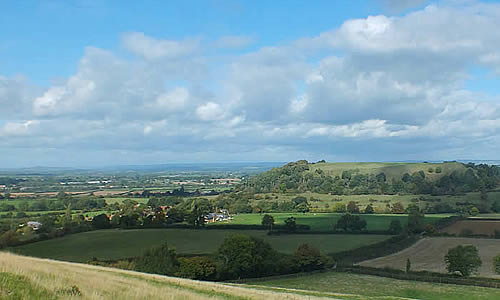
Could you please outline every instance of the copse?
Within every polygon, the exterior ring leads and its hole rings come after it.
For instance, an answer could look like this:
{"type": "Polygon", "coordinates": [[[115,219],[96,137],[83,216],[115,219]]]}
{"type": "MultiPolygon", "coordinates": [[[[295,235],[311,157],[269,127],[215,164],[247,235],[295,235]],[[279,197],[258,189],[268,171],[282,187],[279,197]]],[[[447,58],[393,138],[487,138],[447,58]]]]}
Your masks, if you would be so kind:
{"type": "Polygon", "coordinates": [[[269,215],[270,214],[265,214],[262,219],[262,220],[261,224],[266,227],[271,231],[274,224],[274,220],[273,216],[269,215]]]}
{"type": "Polygon", "coordinates": [[[367,225],[366,221],[358,216],[347,213],[348,214],[345,214],[339,219],[334,227],[335,231],[339,230],[348,231],[361,231],[366,229],[367,225]]]}

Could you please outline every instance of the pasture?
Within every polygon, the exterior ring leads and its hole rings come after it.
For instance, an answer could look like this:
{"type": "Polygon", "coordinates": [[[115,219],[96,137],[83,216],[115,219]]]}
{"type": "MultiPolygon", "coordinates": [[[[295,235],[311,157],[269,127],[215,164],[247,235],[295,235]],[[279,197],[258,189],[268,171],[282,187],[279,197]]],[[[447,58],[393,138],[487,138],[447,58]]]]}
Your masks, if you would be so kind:
{"type": "MultiPolygon", "coordinates": [[[[343,214],[337,213],[270,213],[274,218],[276,224],[283,225],[285,220],[289,217],[295,217],[297,224],[309,225],[313,231],[333,231],[334,226],[343,214]]],[[[360,217],[366,220],[367,224],[367,230],[382,231],[388,229],[392,220],[399,220],[404,227],[407,223],[407,215],[401,214],[360,214],[360,217]]],[[[216,226],[220,224],[234,224],[257,225],[261,224],[263,214],[239,214],[234,216],[233,220],[219,223],[212,223],[208,226],[216,226]]],[[[438,220],[449,215],[445,214],[438,214],[434,215],[425,215],[425,221],[429,223],[434,223],[438,220]]]]}
{"type": "Polygon", "coordinates": [[[494,275],[492,267],[493,257],[500,254],[500,240],[494,239],[466,238],[441,238],[424,238],[412,246],[394,254],[362,262],[358,265],[381,268],[388,267],[404,270],[405,268],[407,259],[410,258],[411,262],[411,270],[420,271],[446,272],[444,257],[447,253],[449,249],[461,245],[473,245],[477,247],[482,261],[482,265],[479,270],[479,276],[500,278],[500,275],[494,275]]]}
{"type": "Polygon", "coordinates": [[[302,275],[251,281],[247,283],[251,285],[273,287],[290,288],[323,292],[352,293],[358,294],[367,297],[381,297],[378,299],[395,299],[391,297],[401,297],[415,299],[444,300],[452,300],[461,299],[465,300],[476,299],[500,299],[500,289],[444,284],[399,280],[381,277],[337,272],[327,272],[308,275],[302,275]]]}
{"type": "Polygon", "coordinates": [[[18,254],[78,262],[85,262],[95,257],[101,260],[113,260],[139,256],[147,249],[160,245],[165,242],[176,249],[179,254],[195,254],[200,255],[213,254],[227,236],[234,234],[245,234],[263,239],[271,244],[273,248],[282,253],[293,253],[300,244],[307,243],[318,248],[325,254],[352,249],[382,241],[390,237],[385,235],[351,235],[303,234],[268,236],[265,230],[221,230],[167,229],[142,229],[126,230],[113,229],[94,231],[69,235],[59,238],[37,242],[10,249],[18,254]]]}
{"type": "Polygon", "coordinates": [[[371,174],[376,175],[383,172],[389,180],[393,178],[401,178],[404,173],[412,174],[416,172],[423,171],[428,178],[437,179],[445,174],[449,174],[454,171],[465,171],[466,167],[460,163],[455,162],[443,163],[409,163],[385,162],[381,163],[377,162],[348,162],[344,163],[318,163],[310,165],[310,169],[309,172],[316,172],[316,170],[321,169],[325,174],[333,176],[342,176],[342,171],[354,171],[359,174],[371,174]],[[441,168],[441,172],[436,174],[435,170],[437,168],[441,168]]]}

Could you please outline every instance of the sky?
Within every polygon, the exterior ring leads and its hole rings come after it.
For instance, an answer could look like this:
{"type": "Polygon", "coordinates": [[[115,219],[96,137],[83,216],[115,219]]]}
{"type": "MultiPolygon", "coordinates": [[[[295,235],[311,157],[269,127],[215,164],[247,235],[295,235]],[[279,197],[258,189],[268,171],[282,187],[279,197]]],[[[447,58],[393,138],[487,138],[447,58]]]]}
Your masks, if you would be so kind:
{"type": "Polygon", "coordinates": [[[410,160],[499,159],[500,119],[500,2],[471,0],[389,0],[303,1],[295,0],[255,1],[231,0],[167,1],[28,0],[24,1],[0,1],[0,166],[5,168],[39,166],[82,167],[183,162],[228,162],[316,160],[339,161],[405,161],[410,160]]]}

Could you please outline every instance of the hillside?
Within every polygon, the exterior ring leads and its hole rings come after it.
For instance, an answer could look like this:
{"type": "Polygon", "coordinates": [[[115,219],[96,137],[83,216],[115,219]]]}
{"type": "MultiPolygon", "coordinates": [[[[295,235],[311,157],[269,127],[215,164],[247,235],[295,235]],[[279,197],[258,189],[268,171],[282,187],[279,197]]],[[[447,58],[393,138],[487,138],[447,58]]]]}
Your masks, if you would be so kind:
{"type": "Polygon", "coordinates": [[[378,299],[382,297],[370,297],[348,294],[325,292],[308,291],[284,288],[280,289],[196,281],[95,266],[18,256],[4,252],[0,254],[0,299],[14,300],[19,299],[208,299],[324,299],[328,298],[341,299],[378,299]]]}
{"type": "Polygon", "coordinates": [[[490,190],[497,187],[500,181],[500,168],[497,166],[466,164],[456,162],[434,163],[328,163],[324,162],[312,163],[302,160],[271,170],[251,178],[245,187],[248,191],[258,193],[294,193],[313,192],[337,195],[392,194],[421,194],[444,195],[490,190]]]}

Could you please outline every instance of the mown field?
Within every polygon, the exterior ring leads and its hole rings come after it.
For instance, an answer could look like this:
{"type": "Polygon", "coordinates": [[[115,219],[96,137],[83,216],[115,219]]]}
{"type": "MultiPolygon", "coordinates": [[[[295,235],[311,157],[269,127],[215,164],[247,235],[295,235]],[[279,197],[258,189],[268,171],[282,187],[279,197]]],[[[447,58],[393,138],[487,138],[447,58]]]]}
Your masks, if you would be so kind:
{"type": "Polygon", "coordinates": [[[473,245],[477,247],[482,261],[482,265],[479,270],[479,275],[483,276],[500,278],[500,275],[493,274],[493,257],[500,254],[500,240],[496,239],[468,238],[448,238],[440,237],[438,238],[426,238],[419,241],[410,247],[391,255],[366,261],[360,263],[361,266],[377,267],[378,268],[389,267],[404,270],[405,268],[407,259],[410,258],[412,270],[419,271],[424,270],[438,272],[446,272],[444,257],[450,248],[460,245],[473,245]]]}
{"type": "Polygon", "coordinates": [[[300,291],[292,289],[281,289],[276,291],[250,286],[197,281],[95,266],[18,256],[6,253],[0,253],[0,299],[11,300],[40,299],[48,300],[61,299],[184,299],[215,299],[237,300],[246,299],[285,299],[296,300],[305,298],[312,299],[323,299],[327,298],[346,299],[368,299],[364,296],[351,294],[322,293],[311,291],[300,291]]]}
{"type": "Polygon", "coordinates": [[[384,299],[395,299],[393,297],[401,297],[415,299],[442,300],[452,300],[461,299],[465,300],[478,299],[500,299],[500,289],[466,286],[420,282],[391,279],[382,277],[335,272],[328,272],[309,275],[260,280],[247,283],[251,285],[274,287],[290,288],[323,292],[352,293],[363,295],[366,297],[380,297],[384,299]]]}
{"type": "Polygon", "coordinates": [[[273,248],[284,253],[293,253],[302,243],[308,243],[320,249],[324,254],[337,252],[356,248],[381,241],[390,237],[386,235],[340,235],[304,234],[273,236],[268,236],[267,231],[261,230],[204,230],[182,229],[148,229],[126,230],[112,229],[114,230],[101,230],[69,235],[60,238],[37,242],[10,249],[17,253],[25,255],[79,262],[85,262],[95,257],[101,260],[111,260],[139,256],[147,249],[161,244],[165,242],[172,246],[181,254],[210,254],[214,253],[226,237],[232,234],[245,234],[261,238],[270,243],[273,248]]]}
{"type": "MultiPolygon", "coordinates": [[[[334,226],[343,214],[335,213],[269,213],[275,218],[275,224],[283,225],[285,220],[289,217],[295,217],[297,224],[309,225],[313,231],[333,231],[334,226]]],[[[367,230],[387,230],[392,220],[399,220],[404,227],[407,223],[407,215],[386,214],[367,214],[369,215],[360,214],[361,217],[367,221],[367,230]]],[[[239,214],[234,216],[233,220],[217,223],[213,223],[208,226],[215,226],[223,224],[234,224],[257,225],[261,224],[263,214],[239,214]]],[[[434,223],[441,218],[449,216],[449,214],[437,214],[433,215],[425,215],[425,221],[429,223],[434,223]]]]}

